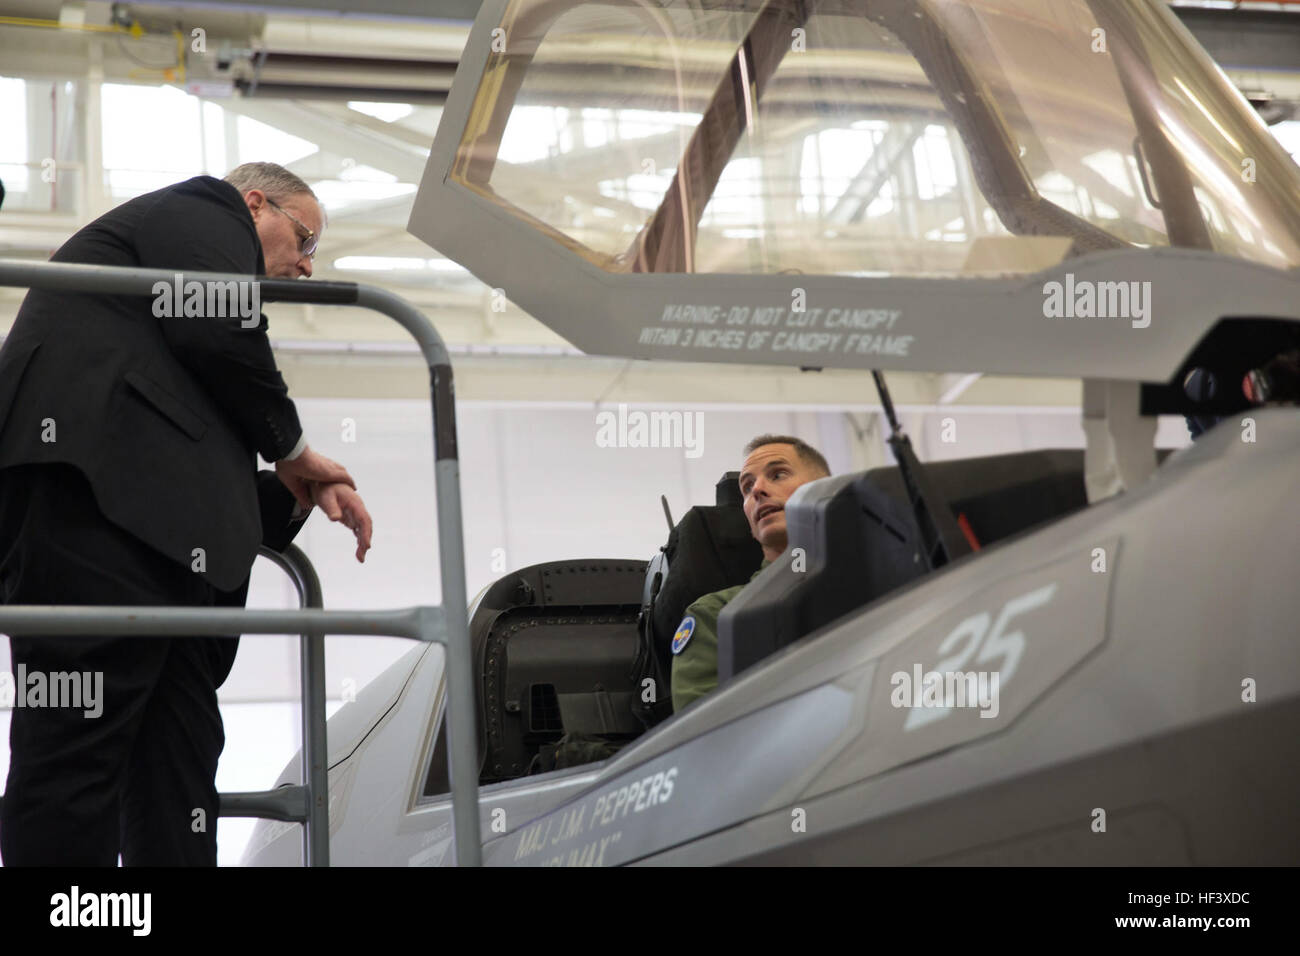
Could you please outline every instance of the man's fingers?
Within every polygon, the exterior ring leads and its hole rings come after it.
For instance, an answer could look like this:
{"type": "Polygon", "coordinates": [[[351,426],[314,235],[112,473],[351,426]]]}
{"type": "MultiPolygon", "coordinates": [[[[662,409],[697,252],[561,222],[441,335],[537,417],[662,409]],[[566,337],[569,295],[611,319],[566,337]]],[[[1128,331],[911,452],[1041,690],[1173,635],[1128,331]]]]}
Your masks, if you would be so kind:
{"type": "Polygon", "coordinates": [[[371,546],[371,537],[373,526],[372,520],[368,512],[359,501],[348,512],[349,526],[357,537],[358,546],[356,554],[358,561],[364,563],[365,554],[371,546]]]}
{"type": "Polygon", "coordinates": [[[355,490],[355,481],[343,466],[326,459],[321,459],[320,463],[311,463],[303,470],[304,477],[322,484],[345,484],[355,490]]]}
{"type": "Polygon", "coordinates": [[[309,485],[306,481],[294,475],[288,475],[288,481],[282,481],[298,502],[305,509],[311,509],[312,503],[309,485]]]}
{"type": "Polygon", "coordinates": [[[324,456],[313,452],[310,459],[303,465],[312,472],[307,476],[325,484],[344,483],[355,490],[355,482],[344,466],[324,456]]]}
{"type": "Polygon", "coordinates": [[[353,533],[357,535],[359,540],[368,534],[366,530],[366,519],[357,507],[350,507],[345,513],[345,522],[347,526],[353,533]]]}
{"type": "Polygon", "coordinates": [[[295,460],[280,463],[290,472],[312,481],[325,485],[340,483],[355,489],[355,481],[342,465],[316,452],[309,447],[295,460]]]}
{"type": "Polygon", "coordinates": [[[317,486],[316,491],[317,504],[331,521],[339,522],[353,532],[358,544],[356,555],[358,561],[364,563],[364,556],[371,546],[372,520],[361,499],[354,489],[347,488],[340,484],[317,486]]]}
{"type": "Polygon", "coordinates": [[[346,484],[355,490],[355,481],[345,468],[337,463],[329,462],[327,467],[323,472],[323,478],[317,479],[328,483],[339,483],[346,484]]]}
{"type": "Polygon", "coordinates": [[[312,486],[314,502],[330,520],[336,520],[338,508],[335,491],[332,487],[313,482],[312,486]]]}

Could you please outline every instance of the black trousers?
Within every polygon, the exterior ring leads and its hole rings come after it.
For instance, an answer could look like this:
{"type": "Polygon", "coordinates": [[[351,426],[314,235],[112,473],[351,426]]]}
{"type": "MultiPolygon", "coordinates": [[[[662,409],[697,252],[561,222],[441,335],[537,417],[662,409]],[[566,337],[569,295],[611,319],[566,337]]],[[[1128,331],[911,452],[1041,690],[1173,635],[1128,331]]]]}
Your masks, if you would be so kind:
{"type": "MultiPolygon", "coordinates": [[[[0,817],[0,854],[5,865],[115,866],[120,852],[124,865],[215,865],[218,798],[214,780],[225,737],[215,694],[234,661],[237,637],[59,637],[10,635],[14,672],[75,673],[103,673],[99,717],[86,716],[86,707],[14,707],[10,732],[10,765],[0,817]]],[[[59,464],[0,469],[0,602],[7,604],[71,604],[213,606],[220,593],[193,571],[162,556],[101,516],[88,482],[77,469],[59,464]]]]}

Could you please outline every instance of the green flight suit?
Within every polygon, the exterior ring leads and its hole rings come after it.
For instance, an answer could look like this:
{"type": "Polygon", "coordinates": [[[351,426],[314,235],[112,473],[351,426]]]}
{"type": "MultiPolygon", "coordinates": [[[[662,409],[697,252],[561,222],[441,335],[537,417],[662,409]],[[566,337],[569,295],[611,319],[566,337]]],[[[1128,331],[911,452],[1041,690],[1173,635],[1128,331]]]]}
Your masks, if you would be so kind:
{"type": "MultiPolygon", "coordinates": [[[[747,585],[738,585],[705,595],[689,606],[674,638],[671,687],[674,712],[679,712],[690,703],[716,688],[718,679],[717,668],[718,642],[717,631],[719,614],[747,585]]],[[[771,563],[765,559],[750,580],[771,563]]]]}

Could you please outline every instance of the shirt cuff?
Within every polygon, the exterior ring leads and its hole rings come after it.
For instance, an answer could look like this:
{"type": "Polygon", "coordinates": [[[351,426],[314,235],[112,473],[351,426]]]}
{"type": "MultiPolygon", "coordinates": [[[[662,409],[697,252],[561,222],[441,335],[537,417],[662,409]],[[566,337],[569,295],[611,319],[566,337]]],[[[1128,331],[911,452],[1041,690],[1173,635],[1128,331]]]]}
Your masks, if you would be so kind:
{"type": "Polygon", "coordinates": [[[303,431],[298,441],[292,450],[284,456],[281,460],[291,461],[297,459],[303,452],[307,446],[305,431],[303,431]]]}
{"type": "Polygon", "coordinates": [[[310,508],[305,508],[295,499],[294,509],[290,517],[290,521],[297,521],[306,517],[312,509],[310,508]]]}

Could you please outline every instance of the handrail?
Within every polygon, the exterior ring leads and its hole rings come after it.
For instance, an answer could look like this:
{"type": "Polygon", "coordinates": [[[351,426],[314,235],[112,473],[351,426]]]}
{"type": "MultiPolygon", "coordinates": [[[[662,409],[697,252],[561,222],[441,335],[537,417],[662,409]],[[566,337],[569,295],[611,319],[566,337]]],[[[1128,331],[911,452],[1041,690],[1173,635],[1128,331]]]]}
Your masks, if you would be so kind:
{"type": "MultiPolygon", "coordinates": [[[[0,259],[0,286],[8,286],[152,296],[158,283],[169,289],[177,282],[256,282],[262,300],[356,305],[379,311],[401,324],[416,339],[430,372],[434,462],[442,604],[391,611],[278,611],[204,608],[11,606],[0,608],[0,632],[21,634],[220,635],[255,633],[301,633],[321,642],[326,634],[381,635],[444,643],[446,649],[448,757],[453,803],[453,829],[457,864],[478,865],[481,861],[476,731],[466,596],[466,583],[452,369],[447,349],[433,324],[407,301],[381,288],[354,283],[275,279],[245,275],[0,259]]],[[[292,812],[297,795],[286,793],[277,811],[292,812]]],[[[326,790],[312,788],[313,800],[328,800],[326,790]]],[[[323,741],[311,741],[316,754],[324,753],[323,741]]]]}
{"type": "MultiPolygon", "coordinates": [[[[266,791],[220,793],[219,816],[259,817],[303,824],[304,864],[310,867],[329,866],[328,755],[325,712],[324,641],[322,635],[303,633],[300,644],[302,749],[301,754],[303,785],[289,785],[266,791]]],[[[281,553],[263,545],[258,552],[289,574],[298,594],[300,607],[323,609],[323,595],[318,575],[305,553],[291,542],[281,553]]]]}

